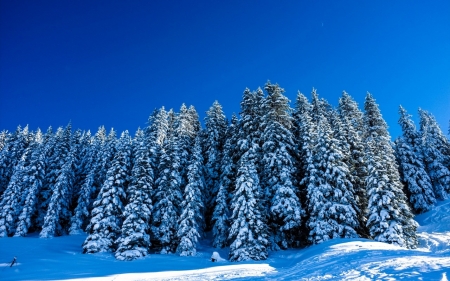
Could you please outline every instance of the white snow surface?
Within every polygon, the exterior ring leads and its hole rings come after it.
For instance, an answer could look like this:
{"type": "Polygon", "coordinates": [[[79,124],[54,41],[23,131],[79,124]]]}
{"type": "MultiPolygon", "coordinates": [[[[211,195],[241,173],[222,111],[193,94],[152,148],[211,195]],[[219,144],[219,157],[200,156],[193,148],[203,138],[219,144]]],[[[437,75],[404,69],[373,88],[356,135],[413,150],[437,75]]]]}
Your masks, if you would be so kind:
{"type": "Polygon", "coordinates": [[[183,257],[173,254],[164,255],[151,253],[148,257],[133,261],[117,261],[112,253],[82,254],[81,245],[87,235],[64,236],[46,239],[40,238],[37,234],[24,238],[0,238],[0,280],[89,280],[93,281],[114,280],[230,280],[234,279],[245,280],[359,280],[447,280],[450,275],[450,200],[440,202],[429,212],[415,217],[419,225],[418,234],[420,243],[418,249],[409,250],[392,245],[364,239],[335,239],[303,249],[292,249],[284,251],[270,252],[268,260],[256,262],[230,262],[226,260],[216,263],[210,261],[212,253],[216,251],[224,258],[228,257],[228,249],[215,249],[209,246],[210,241],[204,241],[199,246],[197,255],[193,257],[183,257]],[[10,262],[17,256],[17,263],[10,267],[10,262]]]}

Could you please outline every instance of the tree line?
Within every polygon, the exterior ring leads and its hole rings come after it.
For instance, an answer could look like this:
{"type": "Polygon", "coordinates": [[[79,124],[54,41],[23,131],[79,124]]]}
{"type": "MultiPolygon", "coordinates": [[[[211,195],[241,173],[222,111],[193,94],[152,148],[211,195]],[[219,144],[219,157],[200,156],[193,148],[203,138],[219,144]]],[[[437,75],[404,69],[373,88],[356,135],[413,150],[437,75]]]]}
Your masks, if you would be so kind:
{"type": "Polygon", "coordinates": [[[280,85],[268,83],[254,91],[245,88],[241,102],[241,112],[227,120],[220,104],[216,100],[206,113],[204,129],[194,107],[182,105],[179,112],[162,107],[151,114],[146,128],[138,130],[132,138],[126,130],[118,136],[112,128],[109,134],[103,126],[93,136],[89,131],[73,130],[70,124],[53,132],[51,127],[44,133],[39,130],[33,132],[19,126],[15,132],[0,132],[0,237],[20,237],[36,231],[43,238],[87,232],[87,237],[82,246],[84,253],[113,252],[118,260],[131,260],[148,255],[150,251],[188,256],[195,255],[198,241],[211,232],[213,247],[230,247],[229,260],[234,261],[267,259],[269,251],[310,245],[336,238],[367,238],[411,248],[417,247],[415,214],[429,211],[438,200],[448,199],[450,192],[450,142],[430,112],[419,109],[420,130],[416,129],[410,115],[400,105],[399,114],[403,135],[393,142],[375,99],[367,92],[363,112],[349,94],[344,91],[335,109],[313,89],[310,100],[299,91],[293,108],[280,85]]]}

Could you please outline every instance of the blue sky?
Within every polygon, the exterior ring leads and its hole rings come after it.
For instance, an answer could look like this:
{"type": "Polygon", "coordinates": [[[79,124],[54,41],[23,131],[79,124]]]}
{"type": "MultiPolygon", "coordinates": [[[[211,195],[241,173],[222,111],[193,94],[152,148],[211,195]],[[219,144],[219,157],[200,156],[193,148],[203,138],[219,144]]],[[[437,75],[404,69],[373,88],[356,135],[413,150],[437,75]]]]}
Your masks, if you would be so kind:
{"type": "Polygon", "coordinates": [[[450,113],[450,4],[448,0],[426,1],[169,1],[26,1],[0,0],[0,129],[14,130],[17,125],[29,124],[31,129],[64,126],[71,120],[75,128],[88,129],[95,132],[100,125],[134,133],[139,126],[143,127],[153,109],[163,106],[178,109],[182,103],[194,104],[203,119],[204,113],[216,99],[222,104],[227,117],[239,112],[239,104],[245,88],[255,89],[269,80],[285,88],[287,96],[294,102],[298,89],[309,97],[312,87],[317,88],[319,95],[335,105],[344,89],[362,105],[366,91],[370,91],[377,100],[394,137],[401,133],[397,124],[399,103],[403,105],[416,119],[418,106],[428,110],[436,116],[443,130],[447,132],[450,113]]]}

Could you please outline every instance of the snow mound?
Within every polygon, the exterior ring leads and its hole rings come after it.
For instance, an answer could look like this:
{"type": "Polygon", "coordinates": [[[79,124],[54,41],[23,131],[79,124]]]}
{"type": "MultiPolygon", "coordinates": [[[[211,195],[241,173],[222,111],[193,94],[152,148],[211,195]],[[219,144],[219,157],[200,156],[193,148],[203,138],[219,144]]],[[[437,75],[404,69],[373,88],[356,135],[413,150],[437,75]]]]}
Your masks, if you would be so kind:
{"type": "Polygon", "coordinates": [[[185,281],[194,280],[225,280],[248,277],[264,276],[267,273],[275,271],[275,269],[267,264],[236,264],[238,265],[219,266],[196,270],[174,271],[170,271],[147,273],[134,273],[120,274],[104,277],[97,277],[77,279],[65,279],[65,281],[76,281],[80,280],[95,281],[108,281],[112,280],[117,281],[142,280],[172,280],[170,281],[181,280],[185,281]]]}

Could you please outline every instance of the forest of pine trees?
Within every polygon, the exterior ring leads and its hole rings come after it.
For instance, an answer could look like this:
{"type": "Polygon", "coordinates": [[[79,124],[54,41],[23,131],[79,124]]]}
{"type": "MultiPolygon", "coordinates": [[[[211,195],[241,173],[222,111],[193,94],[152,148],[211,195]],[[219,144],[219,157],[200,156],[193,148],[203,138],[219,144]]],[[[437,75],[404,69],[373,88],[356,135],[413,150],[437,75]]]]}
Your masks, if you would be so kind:
{"type": "Polygon", "coordinates": [[[73,130],[70,123],[64,128],[32,131],[19,126],[15,132],[0,132],[0,237],[23,237],[30,233],[38,233],[41,238],[86,233],[87,237],[82,246],[83,253],[112,252],[118,260],[133,260],[155,252],[194,256],[200,240],[211,236],[210,243],[217,248],[230,247],[229,260],[234,261],[267,259],[269,251],[317,244],[334,238],[368,238],[409,248],[417,247],[415,214],[429,211],[437,201],[450,198],[450,141],[441,130],[433,115],[419,108],[420,125],[417,129],[411,117],[403,107],[399,106],[399,121],[403,134],[392,143],[387,125],[373,96],[367,93],[362,111],[350,95],[344,91],[335,109],[313,89],[310,100],[299,91],[293,108],[280,85],[267,82],[263,89],[243,91],[240,114],[227,119],[220,104],[216,101],[206,113],[203,129],[196,109],[183,104],[178,112],[161,107],[151,114],[146,128],[138,129],[133,138],[127,131],[121,133],[119,139],[113,129],[109,134],[103,126],[93,135],[89,131],[73,130]]]}

